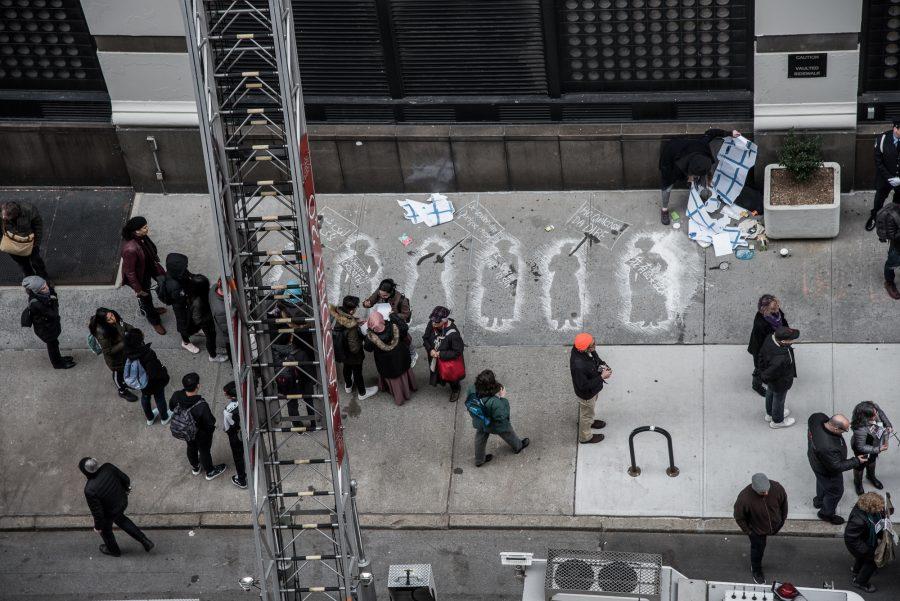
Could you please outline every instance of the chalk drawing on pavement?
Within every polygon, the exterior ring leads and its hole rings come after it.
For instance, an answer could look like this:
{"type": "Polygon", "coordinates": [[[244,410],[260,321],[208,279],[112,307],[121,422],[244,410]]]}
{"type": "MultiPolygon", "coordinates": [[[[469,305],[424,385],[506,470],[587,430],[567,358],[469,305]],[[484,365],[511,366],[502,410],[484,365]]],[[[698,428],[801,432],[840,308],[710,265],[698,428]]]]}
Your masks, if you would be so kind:
{"type": "Polygon", "coordinates": [[[591,242],[611,251],[613,247],[631,225],[619,219],[592,208],[589,200],[585,202],[569,218],[565,224],[568,229],[579,234],[592,236],[591,242]]]}
{"type": "Polygon", "coordinates": [[[563,238],[545,244],[535,249],[526,263],[531,276],[541,282],[542,291],[539,297],[539,303],[547,323],[553,328],[560,331],[572,331],[580,329],[587,305],[586,299],[587,247],[585,246],[573,253],[581,240],[580,238],[563,238]]]}
{"type": "Polygon", "coordinates": [[[522,295],[517,294],[525,266],[519,250],[520,245],[517,239],[503,232],[491,245],[481,245],[477,251],[476,258],[478,266],[471,285],[471,305],[474,309],[477,324],[484,329],[495,332],[504,332],[512,330],[515,323],[519,320],[523,301],[522,295]]]}
{"type": "Polygon", "coordinates": [[[344,295],[352,293],[363,298],[369,295],[377,287],[383,276],[383,267],[377,243],[373,238],[362,232],[357,232],[352,243],[348,243],[341,246],[331,259],[331,280],[329,288],[329,297],[332,303],[339,303],[344,295]]]}
{"type": "Polygon", "coordinates": [[[483,244],[489,244],[500,236],[505,229],[483,205],[476,199],[455,212],[453,223],[465,230],[471,236],[483,244]]]}
{"type": "Polygon", "coordinates": [[[423,331],[431,311],[438,304],[453,310],[455,305],[453,292],[455,280],[452,257],[457,253],[464,251],[467,247],[457,241],[433,235],[421,240],[418,251],[407,256],[404,282],[405,288],[400,288],[410,300],[413,310],[413,320],[410,329],[416,331],[423,331]]]}
{"type": "Polygon", "coordinates": [[[319,211],[320,225],[320,238],[322,245],[330,250],[336,250],[348,243],[351,239],[359,230],[357,225],[330,207],[324,207],[319,211]]]}

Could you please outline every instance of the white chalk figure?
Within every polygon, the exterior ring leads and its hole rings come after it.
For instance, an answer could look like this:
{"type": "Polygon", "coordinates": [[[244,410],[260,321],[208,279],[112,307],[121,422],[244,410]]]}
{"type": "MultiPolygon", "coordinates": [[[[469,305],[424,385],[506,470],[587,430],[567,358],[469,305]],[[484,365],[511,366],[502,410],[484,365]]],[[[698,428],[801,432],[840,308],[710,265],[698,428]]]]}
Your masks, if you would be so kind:
{"type": "Polygon", "coordinates": [[[405,280],[405,288],[400,288],[411,301],[413,315],[411,329],[418,331],[423,330],[432,309],[438,304],[454,310],[454,297],[452,293],[454,282],[453,263],[460,260],[459,255],[465,253],[462,247],[465,242],[451,250],[456,241],[435,236],[431,236],[422,241],[419,251],[408,257],[407,264],[407,276],[405,280]]]}
{"type": "Polygon", "coordinates": [[[345,295],[353,293],[358,296],[366,296],[372,292],[383,278],[383,265],[378,250],[377,242],[368,235],[358,232],[351,243],[346,244],[335,255],[331,262],[331,285],[328,292],[331,302],[339,302],[345,295]]]}
{"type": "Polygon", "coordinates": [[[621,298],[618,304],[618,319],[632,332],[650,335],[660,335],[672,331],[676,326],[683,327],[683,318],[703,280],[703,268],[702,257],[686,238],[677,231],[667,230],[636,233],[626,240],[616,272],[616,278],[621,298]]]}
{"type": "Polygon", "coordinates": [[[629,282],[631,286],[632,296],[631,310],[629,318],[629,322],[643,328],[651,327],[657,327],[668,319],[666,304],[666,291],[661,286],[665,272],[668,266],[664,259],[657,253],[653,251],[654,241],[643,237],[634,244],[641,252],[628,261],[630,267],[629,282]]]}
{"type": "Polygon", "coordinates": [[[580,329],[580,322],[584,314],[585,275],[586,269],[584,258],[587,249],[583,246],[575,251],[580,239],[565,239],[557,241],[538,254],[543,256],[537,267],[543,271],[542,277],[544,284],[543,305],[546,318],[551,327],[561,331],[571,331],[580,329]]]}
{"type": "Polygon", "coordinates": [[[518,319],[522,301],[517,294],[524,267],[523,262],[518,253],[519,244],[517,240],[509,236],[483,248],[479,254],[480,269],[477,270],[476,279],[472,284],[472,306],[480,311],[476,322],[484,329],[495,332],[509,331],[518,319]]]}

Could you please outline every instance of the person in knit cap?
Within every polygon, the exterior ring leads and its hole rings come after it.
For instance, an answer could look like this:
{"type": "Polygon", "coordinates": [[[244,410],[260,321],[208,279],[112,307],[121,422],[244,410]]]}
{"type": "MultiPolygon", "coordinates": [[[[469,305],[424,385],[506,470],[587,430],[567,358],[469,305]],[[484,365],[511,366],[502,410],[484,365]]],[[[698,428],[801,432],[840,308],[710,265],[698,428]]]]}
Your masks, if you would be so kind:
{"type": "Polygon", "coordinates": [[[789,327],[788,322],[777,298],[770,294],[763,294],[758,301],[758,310],[755,314],[747,351],[753,356],[754,366],[752,377],[752,389],[765,398],[767,392],[762,380],[759,369],[760,351],[766,339],[772,335],[776,329],[782,326],[789,327]]]}
{"type": "Polygon", "coordinates": [[[783,526],[788,516],[788,503],[785,489],[777,481],[769,480],[764,473],[755,473],[751,479],[751,483],[740,492],[733,506],[733,516],[741,531],[749,537],[750,547],[751,574],[756,584],[765,584],[765,578],[762,568],[762,562],[768,536],[777,534],[783,526]]]}
{"type": "Polygon", "coordinates": [[[433,386],[448,384],[450,389],[449,402],[457,402],[461,389],[461,381],[465,376],[465,369],[463,355],[465,345],[453,319],[449,319],[450,309],[442,306],[436,306],[430,315],[429,323],[423,336],[423,342],[426,353],[429,359],[430,383],[433,386]]]}
{"type": "Polygon", "coordinates": [[[570,368],[574,390],[579,399],[578,441],[584,444],[601,442],[605,435],[591,433],[595,429],[602,429],[606,425],[604,421],[594,419],[596,399],[605,382],[611,375],[612,371],[609,367],[598,355],[596,351],[593,336],[587,333],[581,333],[576,336],[570,356],[570,368]]]}
{"type": "Polygon", "coordinates": [[[62,356],[59,347],[59,337],[61,333],[61,322],[57,295],[54,290],[45,279],[37,275],[32,275],[23,279],[22,284],[28,296],[28,305],[21,315],[21,326],[33,328],[35,335],[46,344],[52,366],[56,369],[68,369],[75,366],[75,360],[70,356],[62,356]]]}
{"type": "Polygon", "coordinates": [[[795,423],[795,418],[786,416],[791,412],[785,408],[787,392],[792,387],[793,381],[797,376],[797,371],[794,352],[791,346],[800,335],[800,331],[786,326],[781,326],[775,330],[771,336],[767,336],[760,350],[759,369],[761,378],[767,386],[765,400],[766,420],[772,429],[784,428],[789,427],[795,423]]]}
{"type": "Polygon", "coordinates": [[[161,317],[167,310],[163,307],[158,308],[154,306],[150,288],[155,278],[166,273],[160,262],[156,246],[149,237],[149,226],[145,217],[135,216],[127,221],[122,230],[123,242],[121,252],[123,278],[126,284],[132,288],[138,300],[141,313],[145,316],[155,331],[161,335],[166,335],[166,330],[161,324],[161,317]]]}
{"type": "Polygon", "coordinates": [[[372,352],[379,378],[379,387],[381,391],[390,391],[397,406],[401,405],[411,398],[412,392],[417,391],[416,381],[411,368],[411,359],[407,342],[408,326],[405,320],[395,313],[390,314],[390,320],[385,320],[381,312],[373,311],[367,319],[367,331],[364,342],[364,349],[368,352],[372,352]]]}

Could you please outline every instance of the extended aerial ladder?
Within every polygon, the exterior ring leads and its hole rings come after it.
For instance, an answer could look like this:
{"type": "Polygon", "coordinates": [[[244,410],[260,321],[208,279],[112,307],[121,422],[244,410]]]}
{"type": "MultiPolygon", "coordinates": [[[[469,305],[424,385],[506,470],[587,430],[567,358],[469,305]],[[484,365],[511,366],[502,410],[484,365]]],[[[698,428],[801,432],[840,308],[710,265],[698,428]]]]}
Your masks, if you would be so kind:
{"type": "Polygon", "coordinates": [[[325,276],[290,0],[182,0],[182,4],[215,230],[220,255],[226,306],[230,316],[229,335],[239,401],[259,571],[257,586],[265,600],[375,598],[361,542],[355,500],[355,483],[351,481],[344,444],[325,289],[325,276]],[[278,377],[299,368],[308,383],[302,391],[279,392],[278,377]]]}

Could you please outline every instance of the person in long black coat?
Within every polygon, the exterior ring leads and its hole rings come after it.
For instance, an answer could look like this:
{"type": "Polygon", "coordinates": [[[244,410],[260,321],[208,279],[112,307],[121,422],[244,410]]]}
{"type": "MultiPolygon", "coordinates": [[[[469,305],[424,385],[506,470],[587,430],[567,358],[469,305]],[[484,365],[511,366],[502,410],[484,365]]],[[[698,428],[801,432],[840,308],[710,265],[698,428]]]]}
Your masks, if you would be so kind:
{"type": "Polygon", "coordinates": [[[23,279],[22,284],[28,296],[28,306],[23,312],[20,324],[24,327],[32,327],[37,337],[46,344],[48,353],[52,366],[56,369],[68,369],[75,366],[75,360],[70,356],[61,356],[58,339],[61,333],[61,323],[59,309],[58,298],[54,290],[43,277],[32,275],[23,279]]]}
{"type": "Polygon", "coordinates": [[[400,315],[391,313],[387,322],[380,312],[373,311],[367,319],[367,331],[363,349],[372,353],[379,377],[379,388],[383,391],[389,390],[394,398],[395,405],[401,405],[411,398],[412,394],[417,388],[415,377],[411,368],[412,362],[406,340],[408,339],[408,325],[400,315]]]}
{"type": "Polygon", "coordinates": [[[790,327],[785,315],[781,309],[779,300],[771,294],[763,294],[758,301],[758,311],[755,315],[747,351],[753,356],[754,368],[752,375],[752,389],[765,398],[767,392],[760,375],[759,365],[760,351],[766,338],[770,336],[781,326],[790,327]]]}
{"type": "Polygon", "coordinates": [[[844,541],[847,548],[855,559],[855,563],[851,569],[851,581],[854,586],[868,593],[875,593],[877,588],[869,582],[877,568],[874,557],[878,542],[878,534],[875,529],[885,516],[885,501],[878,493],[869,492],[860,496],[855,507],[851,511],[844,533],[844,541]]]}
{"type": "Polygon", "coordinates": [[[442,306],[438,306],[433,309],[429,319],[430,327],[426,327],[423,337],[423,342],[429,361],[430,378],[429,383],[433,386],[449,384],[450,391],[449,402],[456,402],[459,398],[461,387],[461,379],[445,382],[438,373],[438,362],[454,360],[463,356],[464,348],[464,342],[454,320],[449,318],[450,309],[442,306]]]}
{"type": "Polygon", "coordinates": [[[139,361],[147,375],[147,384],[141,391],[141,405],[147,421],[147,425],[152,426],[158,416],[161,420],[162,425],[168,424],[172,416],[165,398],[165,389],[171,379],[168,372],[151,347],[151,343],[145,343],[143,332],[139,329],[134,329],[125,333],[125,352],[126,360],[139,361]],[[151,397],[155,400],[157,408],[151,409],[151,397]]]}
{"type": "Polygon", "coordinates": [[[182,348],[194,354],[199,353],[199,349],[190,341],[190,336],[202,331],[205,336],[205,344],[210,362],[223,362],[228,360],[227,355],[219,355],[217,349],[218,340],[214,319],[209,300],[210,282],[205,276],[188,271],[188,257],[179,253],[170,253],[166,258],[166,285],[175,291],[172,307],[176,318],[176,327],[182,339],[182,348]]]}
{"type": "Polygon", "coordinates": [[[128,476],[111,463],[98,464],[96,459],[84,456],[79,463],[79,469],[87,479],[84,489],[85,498],[94,520],[94,530],[100,534],[104,542],[99,548],[103,554],[117,557],[122,554],[112,530],[113,523],[140,543],[148,553],[154,547],[154,543],[124,514],[128,504],[128,494],[131,489],[131,482],[128,476]]]}

